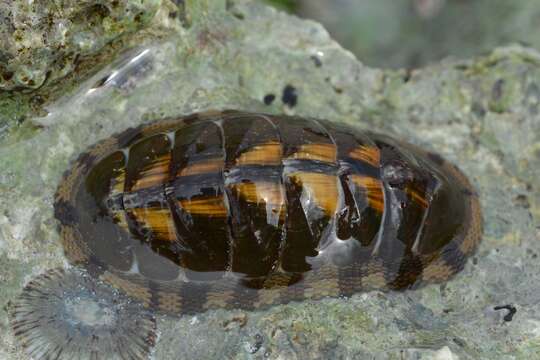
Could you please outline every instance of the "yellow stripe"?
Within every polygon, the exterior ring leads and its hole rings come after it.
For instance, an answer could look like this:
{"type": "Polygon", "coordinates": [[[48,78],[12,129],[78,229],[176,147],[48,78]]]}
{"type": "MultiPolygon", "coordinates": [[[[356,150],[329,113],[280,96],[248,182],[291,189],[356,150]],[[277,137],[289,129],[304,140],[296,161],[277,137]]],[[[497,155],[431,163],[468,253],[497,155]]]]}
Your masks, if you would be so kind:
{"type": "Polygon", "coordinates": [[[181,207],[186,211],[194,215],[201,215],[217,217],[227,217],[227,210],[224,204],[223,196],[219,196],[217,197],[201,199],[183,200],[179,201],[181,207]]]}
{"type": "Polygon", "coordinates": [[[124,192],[125,180],[125,169],[119,169],[117,175],[112,179],[111,190],[111,196],[114,195],[119,194],[124,192]]]}
{"type": "Polygon", "coordinates": [[[240,183],[232,185],[232,187],[241,198],[248,202],[263,206],[268,205],[272,208],[267,210],[283,219],[285,216],[285,196],[281,183],[265,182],[257,182],[255,183],[240,183]]]}
{"type": "Polygon", "coordinates": [[[135,208],[128,210],[133,213],[137,221],[142,224],[148,229],[152,231],[153,235],[160,240],[171,241],[176,241],[176,235],[171,214],[169,208],[161,208],[154,207],[150,208],[135,208]]]}
{"type": "Polygon", "coordinates": [[[339,195],[336,176],[327,174],[307,172],[296,172],[289,175],[292,181],[297,184],[303,186],[304,190],[309,192],[311,197],[323,211],[325,211],[328,216],[332,216],[335,214],[338,203],[339,195]]]}
{"type": "Polygon", "coordinates": [[[189,164],[184,168],[178,170],[177,176],[186,176],[202,174],[209,173],[217,172],[223,169],[223,158],[215,158],[201,161],[189,164]]]}
{"type": "Polygon", "coordinates": [[[384,197],[382,189],[382,184],[380,180],[372,177],[360,175],[350,175],[350,178],[353,183],[359,187],[361,191],[365,192],[368,202],[369,206],[382,214],[384,207],[384,197]]]}
{"type": "Polygon", "coordinates": [[[355,148],[349,154],[350,157],[357,160],[363,161],[375,167],[378,167],[380,163],[380,153],[379,149],[375,147],[367,146],[362,145],[355,148]]]}
{"type": "Polygon", "coordinates": [[[268,143],[254,146],[241,154],[236,160],[236,165],[277,165],[281,164],[282,156],[282,147],[281,143],[275,142],[270,142],[268,143]]]}
{"type": "Polygon", "coordinates": [[[284,196],[281,184],[277,183],[267,182],[259,182],[255,183],[249,182],[251,183],[240,183],[232,185],[239,195],[247,201],[253,203],[260,204],[258,203],[275,204],[279,205],[284,203],[284,196]]]}
{"type": "Polygon", "coordinates": [[[139,177],[135,182],[131,190],[134,191],[149,187],[163,184],[168,178],[169,166],[171,159],[170,151],[169,152],[157,158],[141,170],[139,177]]]}
{"type": "Polygon", "coordinates": [[[337,150],[335,144],[305,144],[301,145],[297,152],[292,154],[287,158],[292,159],[298,159],[313,160],[325,162],[334,163],[337,161],[337,150]]]}
{"type": "Polygon", "coordinates": [[[411,197],[413,201],[417,203],[424,208],[427,208],[429,204],[428,203],[427,199],[417,190],[413,189],[412,186],[407,186],[406,189],[406,193],[411,197]]]}

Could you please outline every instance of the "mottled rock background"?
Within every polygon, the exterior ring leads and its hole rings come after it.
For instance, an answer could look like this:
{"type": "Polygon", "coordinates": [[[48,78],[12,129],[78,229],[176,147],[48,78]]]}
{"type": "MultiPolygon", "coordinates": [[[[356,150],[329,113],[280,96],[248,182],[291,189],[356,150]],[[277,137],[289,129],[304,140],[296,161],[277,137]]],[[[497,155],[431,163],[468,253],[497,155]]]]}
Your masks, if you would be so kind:
{"type": "Polygon", "coordinates": [[[160,338],[154,354],[155,359],[331,359],[531,359],[540,357],[540,148],[540,52],[517,45],[502,47],[470,60],[448,60],[413,71],[380,69],[366,66],[335,42],[319,24],[281,13],[254,1],[199,0],[182,2],[147,2],[150,13],[143,30],[127,34],[117,51],[105,52],[98,64],[79,74],[76,70],[58,85],[45,86],[34,92],[11,91],[0,93],[0,116],[7,129],[0,143],[0,359],[24,359],[9,329],[5,310],[27,281],[46,269],[66,265],[53,217],[52,198],[59,179],[71,160],[87,146],[122,129],[158,118],[213,108],[228,108],[315,116],[390,133],[437,152],[459,165],[479,189],[485,217],[485,235],[478,251],[463,271],[449,282],[402,293],[368,292],[345,299],[331,299],[289,304],[258,312],[216,311],[181,318],[159,317],[160,338]]]}
{"type": "Polygon", "coordinates": [[[287,5],[285,8],[298,12],[301,16],[319,21],[327,28],[333,38],[352,51],[366,65],[381,68],[414,68],[435,62],[445,57],[451,56],[464,58],[487,53],[497,46],[513,42],[517,42],[540,48],[539,26],[540,22],[540,6],[536,0],[509,1],[505,0],[373,0],[268,0],[287,5]]]}

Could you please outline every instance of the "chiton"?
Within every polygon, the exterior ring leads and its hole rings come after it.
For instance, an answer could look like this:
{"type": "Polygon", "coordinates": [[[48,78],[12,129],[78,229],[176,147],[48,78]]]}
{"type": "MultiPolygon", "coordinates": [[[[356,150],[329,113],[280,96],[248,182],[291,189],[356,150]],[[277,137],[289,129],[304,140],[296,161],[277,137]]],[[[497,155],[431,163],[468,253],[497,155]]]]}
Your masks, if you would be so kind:
{"type": "Polygon", "coordinates": [[[82,154],[65,174],[55,197],[55,215],[59,222],[64,249],[70,260],[143,302],[146,306],[169,313],[192,313],[215,307],[255,308],[295,300],[345,295],[369,289],[405,289],[427,282],[444,281],[461,269],[481,238],[482,224],[478,197],[467,179],[456,167],[439,156],[388,136],[316,119],[229,111],[201,113],[175,119],[166,119],[123,132],[98,143],[82,154]]]}

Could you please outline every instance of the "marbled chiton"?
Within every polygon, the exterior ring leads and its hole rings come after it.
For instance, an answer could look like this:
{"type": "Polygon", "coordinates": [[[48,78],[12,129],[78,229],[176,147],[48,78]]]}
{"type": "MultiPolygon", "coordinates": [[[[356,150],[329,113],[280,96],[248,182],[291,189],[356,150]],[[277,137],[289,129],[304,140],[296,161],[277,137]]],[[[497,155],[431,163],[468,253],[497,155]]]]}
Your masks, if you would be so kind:
{"type": "Polygon", "coordinates": [[[428,281],[443,281],[461,269],[481,238],[481,214],[477,195],[467,180],[457,168],[437,155],[387,136],[316,119],[230,111],[202,113],[176,119],[167,119],[126,131],[97,143],[81,156],[65,175],[55,197],[55,214],[59,222],[64,248],[69,259],[153,308],[167,312],[190,313],[214,307],[254,308],[287,301],[343,295],[369,289],[403,289],[428,281]]]}

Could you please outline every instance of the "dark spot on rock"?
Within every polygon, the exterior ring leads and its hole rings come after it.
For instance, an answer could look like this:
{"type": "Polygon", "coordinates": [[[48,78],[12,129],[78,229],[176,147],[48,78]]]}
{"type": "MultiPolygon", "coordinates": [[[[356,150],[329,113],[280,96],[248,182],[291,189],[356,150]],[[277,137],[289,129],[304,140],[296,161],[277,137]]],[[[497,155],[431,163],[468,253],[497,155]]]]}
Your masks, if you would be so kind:
{"type": "Polygon", "coordinates": [[[457,344],[459,346],[463,348],[466,347],[466,343],[465,341],[461,339],[456,337],[457,338],[453,338],[453,342],[457,344]]]}
{"type": "Polygon", "coordinates": [[[265,105],[271,105],[275,99],[275,95],[273,94],[268,94],[264,96],[263,100],[265,105]]]}
{"type": "Polygon", "coordinates": [[[79,219],[77,212],[75,208],[72,204],[64,200],[60,200],[55,203],[54,208],[54,212],[55,218],[59,220],[62,224],[71,226],[77,223],[79,219]]]}
{"type": "Polygon", "coordinates": [[[412,69],[407,69],[406,68],[405,73],[402,78],[404,83],[408,83],[410,80],[412,76],[412,69]]]}
{"type": "Polygon", "coordinates": [[[500,100],[502,97],[503,93],[503,89],[505,82],[505,80],[503,79],[498,79],[493,86],[492,91],[492,99],[496,101],[500,100]]]}
{"type": "Polygon", "coordinates": [[[191,24],[186,13],[186,11],[185,0],[173,0],[173,2],[176,6],[178,9],[178,11],[171,11],[169,14],[169,18],[174,19],[178,18],[180,21],[181,25],[185,28],[189,28],[191,24]]]}
{"type": "Polygon", "coordinates": [[[535,259],[535,257],[536,259],[538,255],[531,249],[529,248],[527,248],[526,251],[527,254],[531,256],[531,258],[535,259]]]}
{"type": "Polygon", "coordinates": [[[26,116],[19,116],[21,117],[17,117],[16,121],[17,125],[22,125],[26,120],[27,119],[26,116]]]}
{"type": "Polygon", "coordinates": [[[343,89],[339,87],[335,86],[332,86],[333,90],[338,94],[342,94],[343,93],[343,89]]]}
{"type": "Polygon", "coordinates": [[[298,99],[297,91],[296,88],[291,85],[287,85],[283,90],[282,98],[282,102],[292,108],[292,107],[296,106],[298,99]]]}
{"type": "Polygon", "coordinates": [[[242,20],[246,19],[245,18],[244,14],[243,14],[239,12],[233,12],[233,17],[234,15],[237,19],[242,20]]]}
{"type": "Polygon", "coordinates": [[[247,351],[251,354],[255,354],[261,347],[263,343],[263,337],[259,334],[255,334],[254,339],[255,340],[254,342],[249,344],[247,348],[247,351]]]}
{"type": "Polygon", "coordinates": [[[10,71],[6,71],[2,73],[2,77],[6,82],[11,80],[13,77],[14,73],[10,71]]]}
{"type": "Polygon", "coordinates": [[[310,56],[310,57],[316,67],[320,67],[322,66],[322,62],[320,58],[317,56],[315,55],[314,55],[310,56]]]}
{"type": "Polygon", "coordinates": [[[515,205],[526,209],[530,208],[530,204],[527,196],[523,194],[518,194],[520,195],[515,196],[513,200],[513,201],[515,205]]]}
{"type": "Polygon", "coordinates": [[[482,118],[485,116],[486,112],[485,108],[481,104],[477,102],[473,102],[471,106],[471,110],[473,114],[474,114],[478,117],[482,118]]]}
{"type": "Polygon", "coordinates": [[[478,263],[478,258],[477,257],[473,257],[472,260],[473,265],[477,265],[478,263]]]}
{"type": "Polygon", "coordinates": [[[233,0],[226,0],[225,5],[226,10],[230,12],[235,17],[240,20],[244,20],[245,18],[244,14],[239,11],[235,4],[233,0]]]}
{"type": "Polygon", "coordinates": [[[101,78],[97,81],[96,82],[92,87],[92,89],[96,89],[102,87],[106,82],[109,78],[109,75],[108,75],[101,78]]]}
{"type": "Polygon", "coordinates": [[[509,304],[508,305],[496,306],[494,308],[495,311],[504,310],[508,310],[508,313],[503,317],[504,321],[509,322],[513,320],[513,318],[517,311],[516,307],[513,306],[509,304]]]}
{"type": "Polygon", "coordinates": [[[433,152],[430,152],[426,155],[428,155],[428,158],[436,164],[440,166],[441,165],[444,163],[444,159],[438,154],[433,152]]]}

